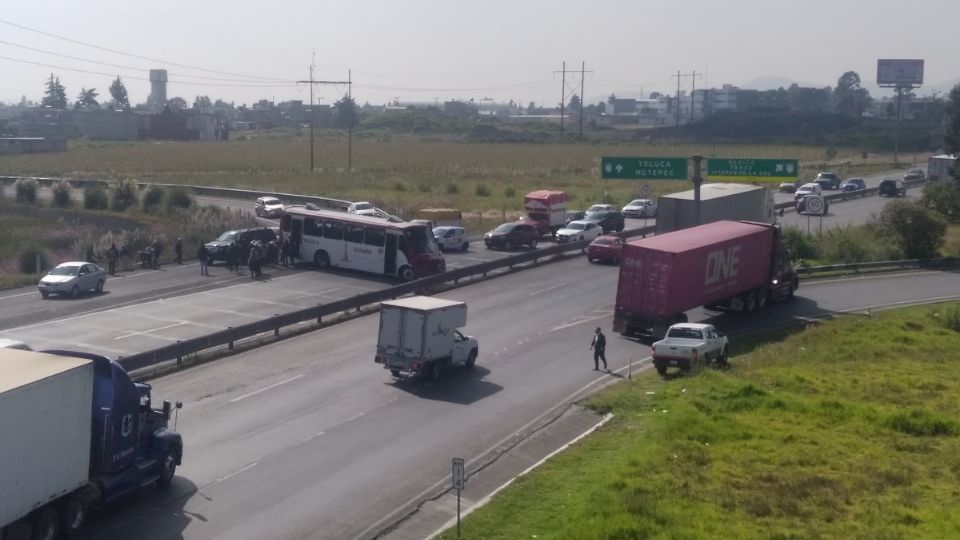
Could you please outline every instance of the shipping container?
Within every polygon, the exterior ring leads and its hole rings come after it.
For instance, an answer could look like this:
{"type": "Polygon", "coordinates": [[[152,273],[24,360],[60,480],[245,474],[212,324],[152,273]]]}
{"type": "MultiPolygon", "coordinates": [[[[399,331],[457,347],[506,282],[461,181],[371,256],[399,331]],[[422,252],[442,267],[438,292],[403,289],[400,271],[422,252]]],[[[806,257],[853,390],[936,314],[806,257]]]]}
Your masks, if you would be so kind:
{"type": "MultiPolygon", "coordinates": [[[[700,225],[722,220],[751,221],[763,223],[775,223],[775,206],[773,193],[765,188],[746,184],[728,183],[710,183],[701,185],[701,208],[700,225]]],[[[689,190],[659,197],[656,221],[656,231],[658,235],[699,225],[696,222],[694,191],[689,190]]]]}
{"type": "Polygon", "coordinates": [[[927,174],[927,178],[931,181],[951,180],[951,170],[958,168],[957,156],[944,154],[944,155],[933,156],[928,159],[927,174]]]}
{"type": "Polygon", "coordinates": [[[623,247],[616,300],[614,330],[623,333],[650,333],[659,338],[669,324],[686,321],[685,312],[701,306],[723,307],[748,311],[765,306],[768,300],[782,300],[792,295],[798,282],[790,255],[780,240],[777,227],[761,223],[725,221],[717,222],[630,242],[623,247]]]}
{"type": "Polygon", "coordinates": [[[0,460],[0,529],[53,500],[87,484],[90,465],[91,427],[90,417],[93,404],[93,363],[87,360],[9,349],[0,349],[0,460]]]}

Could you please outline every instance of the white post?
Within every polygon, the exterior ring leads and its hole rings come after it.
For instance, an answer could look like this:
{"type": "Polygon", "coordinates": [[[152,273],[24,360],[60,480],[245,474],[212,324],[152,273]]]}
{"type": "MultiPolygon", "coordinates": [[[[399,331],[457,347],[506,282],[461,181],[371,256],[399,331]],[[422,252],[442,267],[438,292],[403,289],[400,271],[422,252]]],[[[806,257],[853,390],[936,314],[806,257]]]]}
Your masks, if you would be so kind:
{"type": "Polygon", "coordinates": [[[632,357],[630,357],[628,361],[628,380],[632,380],[632,357]]]}

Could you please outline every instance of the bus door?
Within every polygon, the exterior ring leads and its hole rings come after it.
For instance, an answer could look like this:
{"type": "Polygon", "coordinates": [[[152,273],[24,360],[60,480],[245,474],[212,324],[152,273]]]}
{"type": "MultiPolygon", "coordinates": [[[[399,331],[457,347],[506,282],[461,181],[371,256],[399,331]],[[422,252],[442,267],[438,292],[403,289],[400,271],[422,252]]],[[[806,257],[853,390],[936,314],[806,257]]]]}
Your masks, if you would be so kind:
{"type": "Polygon", "coordinates": [[[303,258],[300,252],[302,238],[303,222],[301,219],[291,219],[291,229],[289,241],[289,252],[298,258],[303,258]]]}
{"type": "Polygon", "coordinates": [[[385,240],[384,255],[384,267],[383,272],[387,275],[395,275],[397,270],[397,259],[398,237],[396,232],[392,231],[387,231],[385,240]]]}

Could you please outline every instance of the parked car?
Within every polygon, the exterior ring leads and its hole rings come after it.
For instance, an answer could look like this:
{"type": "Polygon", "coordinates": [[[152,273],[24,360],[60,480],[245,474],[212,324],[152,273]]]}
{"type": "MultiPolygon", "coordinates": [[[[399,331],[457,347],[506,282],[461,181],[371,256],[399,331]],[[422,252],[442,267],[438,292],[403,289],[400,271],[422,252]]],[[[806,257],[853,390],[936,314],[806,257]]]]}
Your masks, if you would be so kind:
{"type": "Polygon", "coordinates": [[[627,205],[623,207],[622,212],[625,217],[636,218],[652,218],[656,217],[657,209],[657,204],[655,201],[647,199],[637,199],[629,202],[627,205]]]}
{"type": "Polygon", "coordinates": [[[527,245],[532,248],[536,248],[540,234],[535,226],[525,223],[515,222],[501,224],[493,230],[485,234],[484,241],[486,246],[493,249],[500,248],[500,249],[511,250],[518,246],[527,245]]]}
{"type": "Polygon", "coordinates": [[[370,202],[362,201],[351,203],[348,207],[348,212],[353,214],[369,216],[374,216],[376,213],[376,209],[370,202]]]}
{"type": "Polygon", "coordinates": [[[27,344],[21,341],[13,339],[4,338],[0,338],[0,349],[12,349],[19,350],[32,351],[33,349],[27,344]]]}
{"type": "Polygon", "coordinates": [[[620,212],[616,210],[602,210],[600,211],[588,212],[583,220],[597,222],[603,228],[603,233],[607,233],[613,231],[619,232],[623,230],[625,226],[624,215],[620,212]]]}
{"type": "Polygon", "coordinates": [[[449,226],[441,226],[433,228],[433,233],[436,241],[441,250],[456,250],[467,251],[469,247],[469,243],[465,229],[463,227],[449,226]]]}
{"type": "Polygon", "coordinates": [[[921,169],[911,169],[904,174],[903,179],[906,182],[917,182],[925,180],[926,176],[925,172],[921,169]]]}
{"type": "Polygon", "coordinates": [[[282,202],[277,197],[259,197],[256,201],[254,210],[256,216],[267,218],[279,218],[282,212],[283,206],[282,202]]]}
{"type": "Polygon", "coordinates": [[[610,262],[614,264],[618,264],[623,250],[624,240],[619,237],[610,235],[600,236],[593,240],[587,249],[587,258],[590,263],[595,261],[610,262]]]}
{"type": "Polygon", "coordinates": [[[707,365],[714,361],[720,364],[725,364],[728,359],[728,340],[726,336],[712,325],[695,323],[683,323],[670,326],[664,339],[656,342],[652,346],[653,363],[658,374],[665,375],[669,367],[677,367],[686,372],[696,365],[707,365]]]}
{"type": "Polygon", "coordinates": [[[611,211],[615,210],[614,206],[610,204],[594,204],[586,210],[587,214],[594,212],[607,211],[611,211]]]}
{"type": "Polygon", "coordinates": [[[836,190],[840,189],[841,180],[837,174],[830,172],[820,172],[814,180],[823,190],[836,190]]]}
{"type": "Polygon", "coordinates": [[[221,261],[226,261],[227,253],[227,249],[231,243],[236,242],[241,249],[241,254],[248,252],[250,244],[254,239],[264,243],[276,242],[277,238],[276,228],[266,227],[257,227],[224,232],[215,240],[205,244],[210,262],[221,261]]]}
{"type": "Polygon", "coordinates": [[[794,193],[798,188],[800,184],[799,181],[791,181],[785,182],[780,183],[778,188],[780,192],[789,193],[794,193]]]}
{"type": "Polygon", "coordinates": [[[846,192],[858,191],[866,189],[865,181],[862,178],[855,177],[846,179],[841,185],[841,191],[846,192]]]}
{"type": "Polygon", "coordinates": [[[594,239],[602,234],[602,230],[599,224],[593,221],[579,220],[570,222],[556,233],[556,242],[563,243],[594,239]]]}
{"type": "Polygon", "coordinates": [[[889,178],[881,181],[878,188],[878,192],[879,196],[897,197],[906,195],[906,187],[903,181],[899,179],[889,179],[889,178]]]}
{"type": "Polygon", "coordinates": [[[804,184],[797,189],[795,193],[795,201],[798,201],[804,197],[811,194],[820,195],[823,193],[821,187],[818,183],[812,182],[804,184]]]}
{"type": "Polygon", "coordinates": [[[80,261],[78,262],[67,262],[60,264],[54,268],[44,277],[40,281],[38,285],[39,292],[43,298],[47,298],[50,294],[68,294],[73,297],[77,297],[82,292],[93,290],[98,293],[102,292],[107,276],[107,272],[96,264],[80,261]]]}

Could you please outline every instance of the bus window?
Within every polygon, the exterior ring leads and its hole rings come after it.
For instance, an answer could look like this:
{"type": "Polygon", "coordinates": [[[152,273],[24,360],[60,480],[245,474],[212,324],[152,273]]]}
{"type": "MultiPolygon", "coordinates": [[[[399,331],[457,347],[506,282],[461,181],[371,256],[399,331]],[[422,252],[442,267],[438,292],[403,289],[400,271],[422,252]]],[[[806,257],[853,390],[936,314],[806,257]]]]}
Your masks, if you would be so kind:
{"type": "Polygon", "coordinates": [[[343,224],[339,222],[329,221],[323,222],[323,237],[327,239],[342,240],[343,238],[343,224]]]}
{"type": "Polygon", "coordinates": [[[321,223],[317,219],[311,218],[304,218],[303,233],[304,235],[313,236],[322,236],[322,227],[321,223]]]}
{"type": "Polygon", "coordinates": [[[344,240],[350,242],[362,244],[364,240],[364,227],[361,225],[346,225],[344,233],[344,240]]]}
{"type": "Polygon", "coordinates": [[[384,247],[385,245],[385,232],[383,229],[373,228],[367,228],[365,233],[364,244],[373,246],[384,247]]]}
{"type": "Polygon", "coordinates": [[[435,253],[439,253],[439,249],[432,234],[428,228],[424,227],[414,227],[406,230],[402,239],[407,241],[401,243],[401,247],[405,245],[410,249],[411,254],[435,253]]]}

